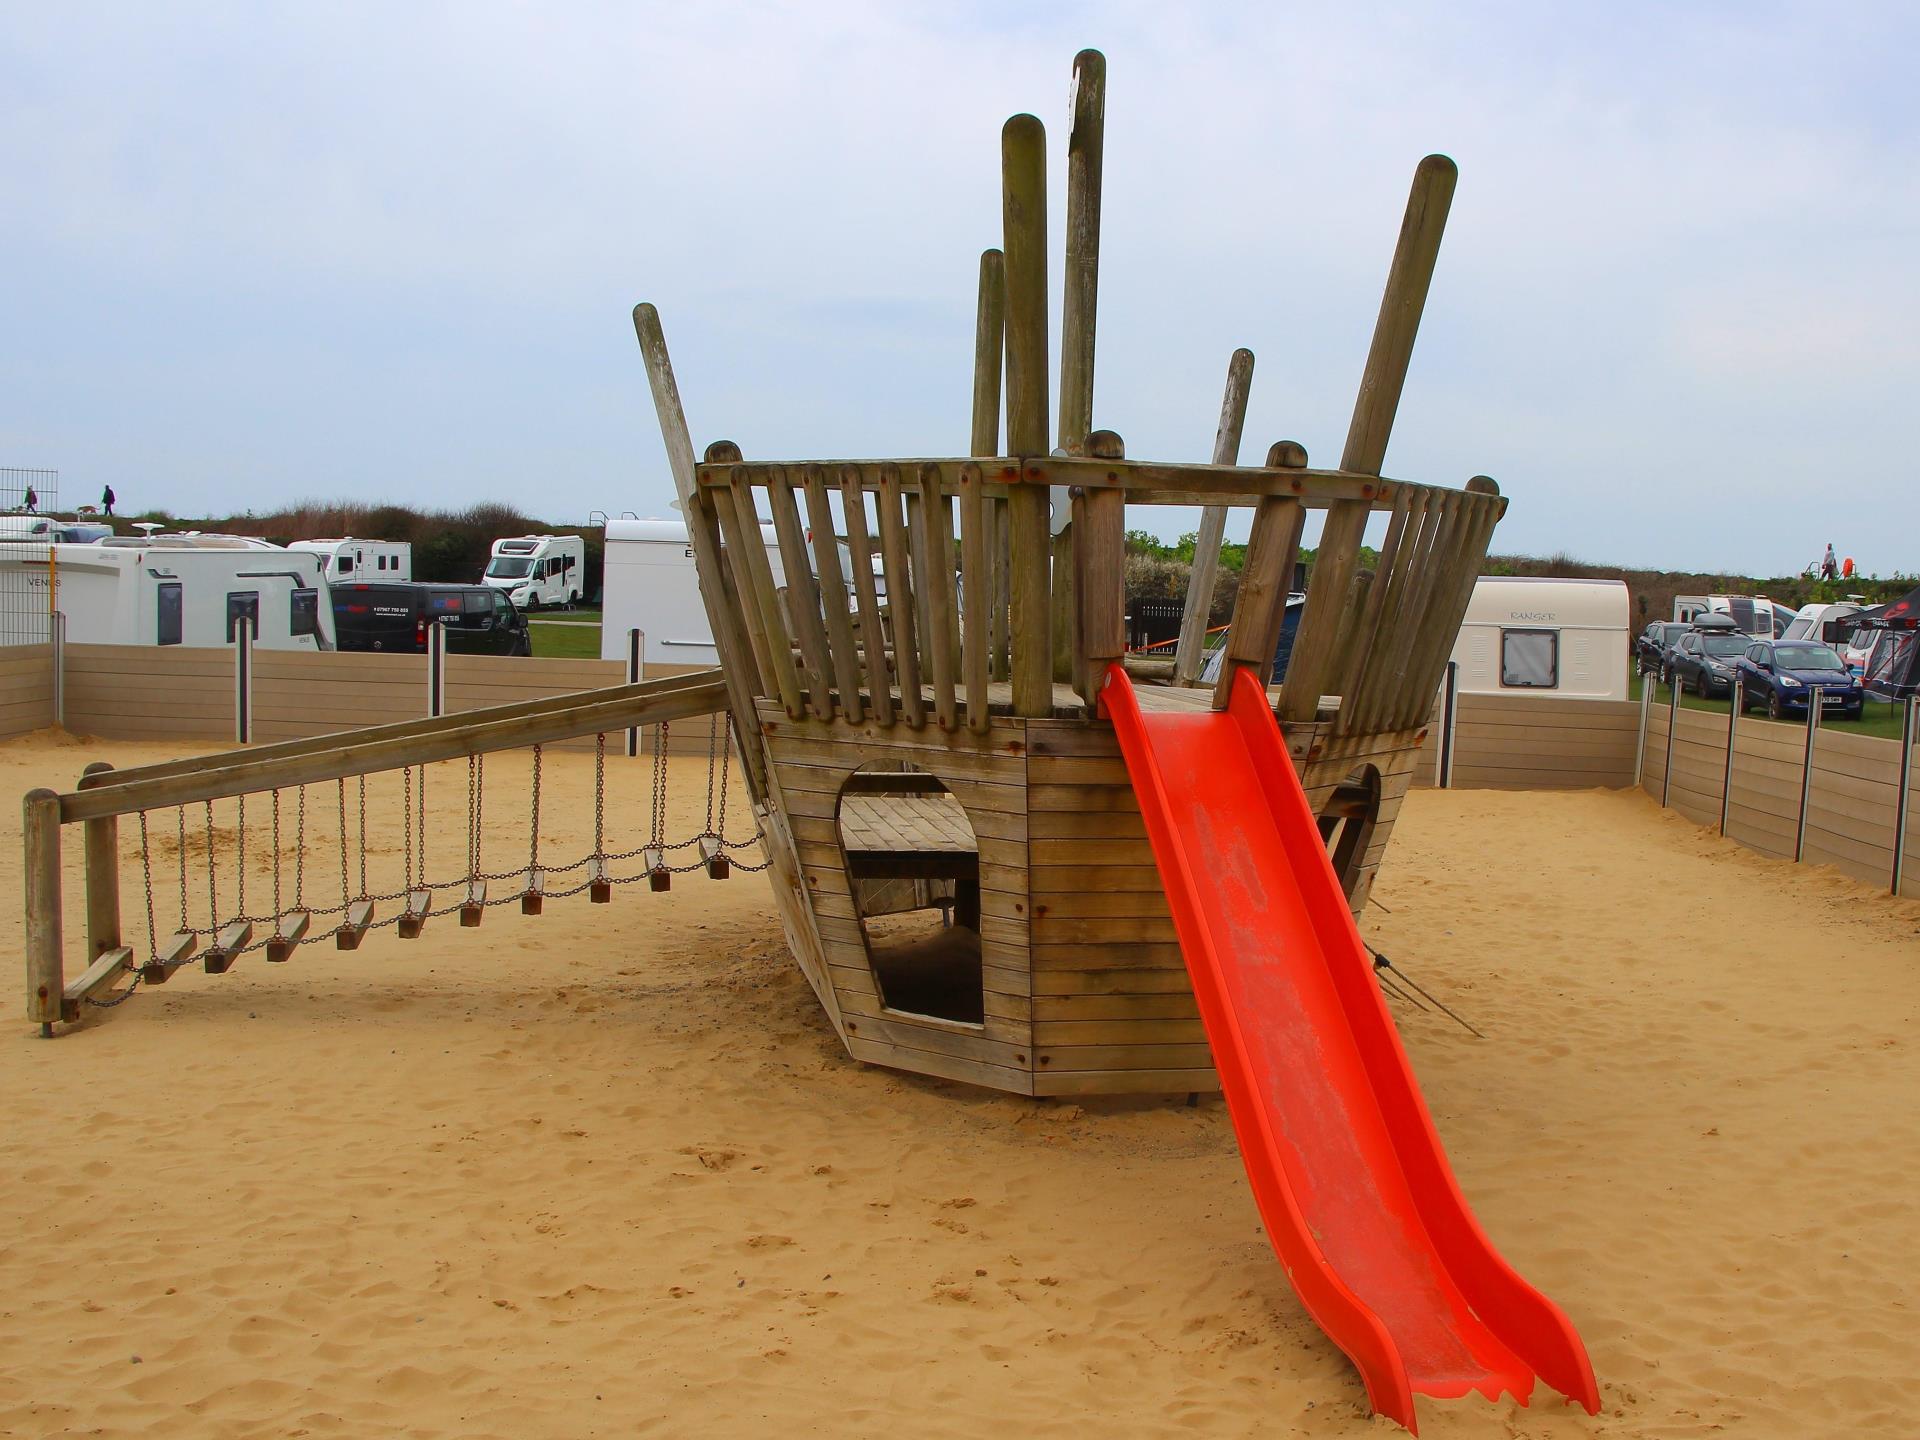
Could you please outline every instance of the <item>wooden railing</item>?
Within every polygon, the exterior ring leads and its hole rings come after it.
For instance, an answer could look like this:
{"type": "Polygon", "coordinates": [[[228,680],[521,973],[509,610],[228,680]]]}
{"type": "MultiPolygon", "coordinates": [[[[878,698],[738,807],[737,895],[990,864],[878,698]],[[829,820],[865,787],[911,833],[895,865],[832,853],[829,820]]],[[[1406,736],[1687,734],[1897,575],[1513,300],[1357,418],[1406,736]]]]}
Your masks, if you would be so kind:
{"type": "MultiPolygon", "coordinates": [[[[36,788],[23,801],[27,927],[28,1018],[50,1032],[54,1022],[76,1019],[83,1004],[112,985],[134,966],[133,949],[121,942],[118,817],[154,810],[256,794],[655,725],[728,709],[728,689],[717,670],[659,680],[552,697],[453,716],[401,723],[119,771],[95,764],[71,793],[36,788]],[[64,979],[61,860],[62,826],[79,823],[84,831],[88,969],[70,985],[64,979]]],[[[364,930],[371,920],[371,906],[355,914],[342,913],[342,926],[364,930]]],[[[175,943],[178,959],[190,950],[194,938],[185,932],[175,943]]]]}

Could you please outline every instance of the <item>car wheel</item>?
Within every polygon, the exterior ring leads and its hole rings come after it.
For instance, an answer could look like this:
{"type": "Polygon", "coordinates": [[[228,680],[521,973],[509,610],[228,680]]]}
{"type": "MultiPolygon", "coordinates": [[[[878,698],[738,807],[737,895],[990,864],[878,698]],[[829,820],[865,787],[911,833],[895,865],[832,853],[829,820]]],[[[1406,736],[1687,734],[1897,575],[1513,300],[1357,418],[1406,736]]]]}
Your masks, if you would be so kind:
{"type": "Polygon", "coordinates": [[[1769,695],[1767,703],[1767,712],[1770,719],[1777,721],[1785,719],[1779,696],[1776,692],[1769,695]]]}
{"type": "Polygon", "coordinates": [[[1696,677],[1696,692],[1699,698],[1706,699],[1709,695],[1709,688],[1705,670],[1703,668],[1696,677]]]}

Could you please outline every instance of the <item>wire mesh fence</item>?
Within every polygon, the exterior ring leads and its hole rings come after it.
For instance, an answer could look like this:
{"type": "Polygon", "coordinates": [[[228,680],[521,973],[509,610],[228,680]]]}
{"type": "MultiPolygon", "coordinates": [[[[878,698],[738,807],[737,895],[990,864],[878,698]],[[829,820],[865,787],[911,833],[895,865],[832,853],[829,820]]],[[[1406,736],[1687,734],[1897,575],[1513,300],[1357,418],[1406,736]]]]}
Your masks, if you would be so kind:
{"type": "Polygon", "coordinates": [[[59,500],[59,471],[0,466],[0,646],[42,644],[51,639],[51,617],[57,606],[57,583],[51,548],[56,535],[59,500]]]}

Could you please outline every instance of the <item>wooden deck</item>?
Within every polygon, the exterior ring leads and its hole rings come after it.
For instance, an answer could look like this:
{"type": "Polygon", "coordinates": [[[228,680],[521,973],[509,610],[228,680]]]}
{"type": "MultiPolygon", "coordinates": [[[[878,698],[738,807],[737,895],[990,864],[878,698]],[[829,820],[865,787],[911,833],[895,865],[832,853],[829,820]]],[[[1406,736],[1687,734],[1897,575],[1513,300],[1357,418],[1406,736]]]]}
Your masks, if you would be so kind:
{"type": "Polygon", "coordinates": [[[890,795],[878,794],[847,796],[840,809],[841,840],[852,861],[873,860],[886,861],[906,856],[933,854],[976,856],[978,845],[960,803],[950,794],[890,795]]]}

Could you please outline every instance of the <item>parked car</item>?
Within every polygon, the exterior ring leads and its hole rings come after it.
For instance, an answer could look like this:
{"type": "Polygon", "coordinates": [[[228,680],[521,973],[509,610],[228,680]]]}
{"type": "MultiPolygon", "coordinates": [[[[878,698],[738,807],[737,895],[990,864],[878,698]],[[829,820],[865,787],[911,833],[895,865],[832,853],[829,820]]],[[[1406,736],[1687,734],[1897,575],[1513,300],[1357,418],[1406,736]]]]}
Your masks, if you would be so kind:
{"type": "Polygon", "coordinates": [[[1635,646],[1637,667],[1640,674],[1666,676],[1670,650],[1691,627],[1688,623],[1655,621],[1648,624],[1637,638],[1635,646]]]}
{"type": "Polygon", "coordinates": [[[1667,679],[1670,684],[1691,689],[1703,698],[1730,695],[1734,668],[1750,642],[1750,637],[1736,628],[1734,622],[1724,617],[1702,615],[1679,640],[1669,654],[1667,679]]]}
{"type": "Polygon", "coordinates": [[[1751,643],[1734,668],[1744,688],[1742,710],[1764,704],[1770,717],[1777,720],[1807,714],[1812,686],[1822,686],[1822,715],[1838,712],[1850,719],[1860,719],[1865,696],[1858,678],[1852,675],[1842,657],[1827,645],[1809,641],[1758,641],[1751,643]]]}
{"type": "Polygon", "coordinates": [[[444,625],[448,652],[528,656],[532,652],[527,622],[504,591],[481,585],[446,585],[400,582],[345,584],[331,587],[337,647],[344,651],[381,651],[389,653],[424,653],[428,648],[428,625],[444,625]]]}

